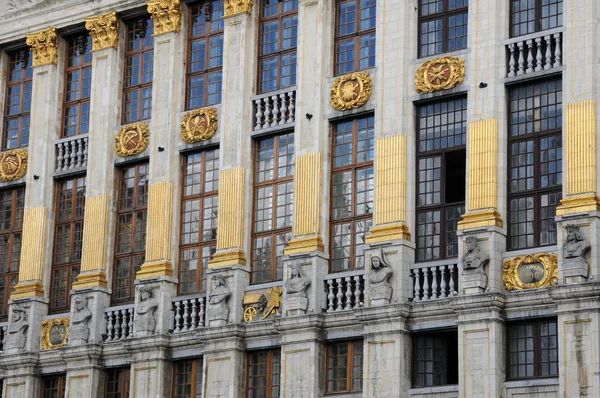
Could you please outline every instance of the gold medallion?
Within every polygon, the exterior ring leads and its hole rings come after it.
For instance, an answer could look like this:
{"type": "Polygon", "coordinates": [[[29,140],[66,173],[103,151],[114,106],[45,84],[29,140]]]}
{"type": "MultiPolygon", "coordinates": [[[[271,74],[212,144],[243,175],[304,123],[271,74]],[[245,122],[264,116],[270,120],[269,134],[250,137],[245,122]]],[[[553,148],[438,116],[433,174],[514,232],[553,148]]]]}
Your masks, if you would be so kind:
{"type": "Polygon", "coordinates": [[[555,285],[558,281],[558,258],[556,254],[539,253],[537,254],[530,254],[509,259],[504,262],[503,273],[503,279],[507,290],[511,291],[545,287],[555,285]]]}
{"type": "Polygon", "coordinates": [[[28,152],[24,148],[19,150],[12,150],[0,154],[0,182],[4,182],[17,180],[23,177],[27,173],[28,157],[28,152]]]}
{"type": "Polygon", "coordinates": [[[149,141],[149,128],[147,123],[134,123],[129,125],[122,127],[115,138],[115,145],[114,150],[119,156],[124,157],[135,155],[143,152],[147,148],[149,141]]]}
{"type": "Polygon", "coordinates": [[[358,72],[342,76],[336,79],[330,91],[330,102],[333,107],[338,110],[348,110],[358,108],[364,105],[370,98],[372,91],[372,81],[368,72],[358,72]]]}
{"type": "Polygon", "coordinates": [[[215,135],[217,128],[217,113],[215,108],[202,108],[191,111],[185,115],[181,124],[181,130],[180,134],[183,141],[187,143],[195,143],[210,139],[215,135]]]}
{"type": "Polygon", "coordinates": [[[464,60],[457,57],[443,57],[426,62],[416,71],[415,82],[417,92],[424,93],[428,93],[436,91],[450,89],[462,83],[465,75],[465,71],[464,60]]]}
{"type": "Polygon", "coordinates": [[[44,350],[63,347],[67,343],[69,335],[69,325],[70,321],[69,318],[58,318],[56,319],[46,320],[42,322],[42,349],[44,350]]]}

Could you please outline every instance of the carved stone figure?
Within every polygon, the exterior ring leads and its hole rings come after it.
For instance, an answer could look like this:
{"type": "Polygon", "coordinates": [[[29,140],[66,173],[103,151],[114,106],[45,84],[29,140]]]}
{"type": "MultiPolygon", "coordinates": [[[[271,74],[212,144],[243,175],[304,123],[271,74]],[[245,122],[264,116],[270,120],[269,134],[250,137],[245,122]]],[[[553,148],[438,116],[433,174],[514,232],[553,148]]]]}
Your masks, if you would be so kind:
{"type": "Polygon", "coordinates": [[[72,313],[70,321],[69,340],[69,345],[78,345],[88,343],[90,331],[88,324],[92,317],[92,313],[87,306],[87,300],[82,297],[77,297],[75,300],[75,311],[72,313]]]}
{"type": "Polygon", "coordinates": [[[286,298],[285,305],[286,311],[288,316],[305,314],[308,307],[308,300],[306,292],[307,288],[310,286],[311,282],[304,274],[300,265],[294,264],[290,266],[290,277],[285,281],[286,298]]]}
{"type": "Polygon", "coordinates": [[[569,223],[565,228],[567,234],[563,246],[563,262],[561,266],[564,272],[566,283],[579,283],[588,278],[589,274],[589,264],[585,258],[585,256],[590,249],[590,244],[588,240],[582,237],[579,227],[569,223]]]}
{"type": "Polygon", "coordinates": [[[467,236],[465,239],[466,247],[466,251],[461,259],[462,268],[463,290],[465,294],[475,294],[484,291],[487,287],[488,282],[484,267],[489,261],[489,255],[481,250],[479,246],[479,242],[476,236],[467,236]]]}
{"type": "Polygon", "coordinates": [[[26,313],[23,309],[18,308],[14,308],[12,312],[12,321],[8,328],[8,338],[6,346],[8,350],[13,349],[24,349],[25,347],[27,336],[27,332],[29,325],[27,318],[26,313]]]}
{"type": "Polygon", "coordinates": [[[143,286],[139,288],[140,296],[140,300],[136,308],[135,325],[135,329],[136,335],[141,335],[141,336],[154,334],[156,325],[155,313],[159,305],[157,300],[155,299],[151,288],[143,286]]]}
{"type": "Polygon", "coordinates": [[[228,323],[229,311],[228,301],[231,296],[231,291],[227,288],[225,278],[223,275],[216,274],[212,277],[213,285],[213,289],[209,294],[208,299],[207,318],[210,326],[222,325],[228,323]]]}
{"type": "Polygon", "coordinates": [[[393,271],[389,264],[384,260],[384,256],[382,252],[380,256],[373,255],[371,258],[371,269],[368,275],[368,277],[370,284],[368,292],[368,296],[370,300],[371,305],[374,306],[389,304],[392,296],[392,288],[389,282],[389,279],[393,273],[393,271]]]}

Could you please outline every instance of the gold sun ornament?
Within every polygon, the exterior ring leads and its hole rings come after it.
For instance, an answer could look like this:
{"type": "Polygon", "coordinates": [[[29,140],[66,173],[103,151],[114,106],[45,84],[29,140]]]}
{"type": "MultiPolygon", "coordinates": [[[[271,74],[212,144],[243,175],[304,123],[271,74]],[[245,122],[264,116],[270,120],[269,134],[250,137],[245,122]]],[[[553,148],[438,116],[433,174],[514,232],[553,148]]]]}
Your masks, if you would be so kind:
{"type": "Polygon", "coordinates": [[[180,135],[183,141],[189,144],[211,139],[215,135],[217,128],[218,121],[217,116],[217,112],[215,108],[201,108],[189,112],[185,115],[181,124],[181,130],[180,135]]]}
{"type": "Polygon", "coordinates": [[[415,81],[416,91],[420,93],[430,93],[435,91],[451,89],[462,83],[465,76],[465,69],[464,60],[457,57],[442,57],[425,62],[415,73],[415,81]]]}
{"type": "Polygon", "coordinates": [[[336,78],[330,92],[330,104],[337,110],[348,110],[358,108],[364,105],[369,99],[372,93],[372,81],[368,72],[356,72],[351,74],[346,75],[336,78]]]}

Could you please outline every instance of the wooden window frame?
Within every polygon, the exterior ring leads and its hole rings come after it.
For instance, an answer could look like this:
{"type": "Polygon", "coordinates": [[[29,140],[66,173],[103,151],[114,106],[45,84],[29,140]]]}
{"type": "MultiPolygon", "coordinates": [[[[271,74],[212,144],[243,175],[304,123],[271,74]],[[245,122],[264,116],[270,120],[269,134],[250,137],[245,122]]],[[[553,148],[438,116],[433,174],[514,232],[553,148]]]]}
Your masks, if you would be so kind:
{"type": "Polygon", "coordinates": [[[172,392],[172,398],[195,398],[199,395],[196,392],[196,387],[198,384],[202,385],[203,381],[203,364],[204,362],[202,357],[190,359],[180,360],[173,363],[173,369],[172,392]],[[191,395],[184,394],[184,395],[176,395],[177,381],[177,376],[181,374],[188,374],[186,373],[177,373],[177,365],[184,365],[187,363],[191,364],[192,368],[191,373],[191,383],[187,383],[179,384],[181,386],[191,385],[191,395]]]}
{"type": "MultiPolygon", "coordinates": [[[[257,284],[273,282],[282,280],[283,275],[278,279],[277,274],[277,236],[280,235],[292,234],[292,223],[282,228],[277,228],[277,213],[278,203],[277,186],[282,184],[293,183],[294,179],[294,173],[283,177],[279,177],[279,144],[281,136],[291,136],[295,138],[293,131],[288,131],[280,134],[261,137],[253,142],[254,163],[253,190],[253,197],[251,240],[251,284],[257,284]],[[270,280],[255,282],[255,276],[254,264],[255,256],[255,239],[271,237],[272,246],[270,261],[270,280]],[[257,206],[257,192],[262,189],[270,186],[273,187],[272,208],[273,210],[271,220],[273,229],[256,232],[255,229],[257,206]],[[257,181],[259,142],[270,139],[274,138],[273,159],[273,179],[261,182],[257,181]]],[[[294,165],[287,165],[295,168],[295,162],[294,165]]]]}
{"type": "MultiPolygon", "coordinates": [[[[276,349],[253,351],[247,352],[246,377],[246,388],[245,397],[250,397],[250,376],[252,364],[251,363],[251,355],[256,354],[267,354],[267,359],[266,366],[267,370],[266,377],[266,382],[264,387],[266,392],[265,398],[272,398],[272,389],[276,386],[280,388],[282,384],[273,384],[273,365],[278,363],[280,367],[279,379],[280,383],[281,383],[281,350],[277,347],[276,349]],[[276,357],[280,361],[278,362],[273,361],[276,357]]],[[[252,388],[258,390],[259,388],[252,388]]]]}
{"type": "Polygon", "coordinates": [[[67,46],[65,53],[65,58],[64,81],[62,114],[61,137],[73,137],[82,134],[87,134],[89,131],[89,118],[92,110],[88,108],[87,131],[82,131],[82,108],[86,103],[89,107],[91,95],[91,81],[92,59],[91,49],[92,47],[92,41],[90,36],[84,32],[80,32],[66,38],[67,46]],[[77,100],[67,101],[67,84],[69,75],[78,72],[79,74],[77,94],[79,95],[77,100]],[[75,134],[66,134],[67,127],[66,124],[69,118],[66,113],[72,106],[77,106],[77,112],[76,114],[77,122],[75,126],[75,134]],[[83,46],[83,52],[79,55],[74,55],[73,58],[80,57],[81,64],[69,67],[70,54],[70,50],[76,51],[83,46]],[[88,90],[90,94],[87,97],[83,97],[86,81],[89,82],[88,90]],[[82,38],[86,38],[83,44],[77,42],[82,38]],[[89,73],[89,78],[85,78],[86,69],[89,73]]]}
{"type": "MultiPolygon", "coordinates": [[[[53,389],[46,389],[45,383],[54,379],[57,379],[58,383],[57,390],[57,396],[60,398],[65,398],[66,382],[66,374],[58,374],[56,375],[42,376],[41,394],[40,395],[41,398],[46,398],[46,392],[50,391],[50,395],[53,389]]],[[[51,395],[47,398],[49,398],[53,395],[51,395]]]]}
{"type": "Polygon", "coordinates": [[[352,389],[353,379],[354,381],[353,370],[355,366],[354,361],[354,345],[360,343],[361,345],[361,349],[364,349],[364,341],[359,339],[357,340],[353,340],[337,341],[328,343],[326,347],[325,380],[325,395],[329,396],[332,395],[336,395],[352,393],[359,393],[363,391],[364,385],[363,381],[364,375],[364,355],[361,351],[361,388],[357,390],[352,389]],[[345,343],[348,347],[347,361],[346,388],[344,391],[329,391],[329,380],[330,382],[329,373],[330,368],[329,365],[331,356],[329,348],[333,345],[340,345],[345,343]]]}
{"type": "Polygon", "coordinates": [[[33,57],[32,53],[27,49],[20,49],[12,52],[8,53],[9,64],[7,69],[6,76],[5,102],[3,112],[4,117],[2,125],[2,150],[22,148],[28,146],[30,132],[31,118],[31,104],[33,84],[33,69],[31,65],[33,57]],[[8,110],[9,93],[10,89],[18,86],[20,95],[19,108],[20,112],[9,115],[8,110]],[[18,120],[18,130],[17,138],[18,144],[15,146],[7,145],[9,139],[7,136],[8,130],[7,125],[10,120],[18,120]],[[20,71],[21,78],[15,80],[11,80],[11,66],[17,63],[25,63],[26,67],[20,71]],[[26,105],[24,92],[26,93],[25,89],[28,85],[31,89],[28,93],[30,101],[28,103],[29,108],[24,111],[26,105]],[[23,132],[24,128],[24,119],[30,118],[26,128],[27,132],[27,139],[25,143],[23,132]],[[16,60],[18,56],[21,60],[16,60]]]}
{"type": "MultiPolygon", "coordinates": [[[[370,0],[335,0],[334,43],[334,76],[338,76],[363,70],[374,68],[376,64],[370,65],[366,68],[360,68],[360,48],[361,50],[360,42],[362,38],[376,33],[376,22],[375,27],[364,30],[361,30],[360,25],[361,20],[360,16],[362,8],[362,3],[370,0]],[[350,2],[355,2],[355,30],[353,33],[342,35],[338,35],[338,29],[340,25],[339,20],[339,5],[343,3],[348,3],[350,2]],[[353,69],[350,71],[346,71],[340,72],[338,68],[339,66],[338,58],[339,52],[339,43],[353,39],[354,45],[354,54],[353,69]]],[[[374,45],[376,50],[376,42],[374,45]]]]}
{"type": "MultiPolygon", "coordinates": [[[[511,102],[511,91],[523,86],[520,85],[515,85],[509,88],[507,99],[508,120],[507,157],[507,194],[506,198],[507,202],[507,250],[521,250],[539,247],[553,246],[557,242],[542,245],[540,242],[540,235],[542,231],[541,225],[542,221],[541,216],[541,198],[543,195],[555,193],[562,195],[562,179],[560,184],[544,187],[540,187],[541,175],[541,140],[555,136],[560,136],[562,141],[562,124],[557,128],[513,136],[511,132],[512,123],[511,122],[512,111],[511,102]],[[512,169],[511,164],[511,145],[528,141],[534,141],[534,147],[533,173],[534,189],[511,192],[511,173],[512,169]],[[524,247],[512,247],[512,241],[513,235],[511,231],[512,224],[510,202],[514,199],[525,198],[527,197],[533,197],[534,203],[534,222],[533,245],[524,247]]],[[[542,84],[553,80],[561,84],[560,92],[563,92],[562,77],[551,77],[551,78],[534,81],[526,82],[524,86],[542,84]]],[[[564,148],[564,142],[561,141],[561,152],[564,148]]],[[[564,102],[561,102],[561,109],[563,109],[564,102]]],[[[561,111],[562,118],[565,118],[561,111]]],[[[535,96],[526,98],[535,98],[535,96]]],[[[559,202],[556,207],[560,206],[559,202]]],[[[556,237],[558,240],[558,233],[556,237]]]]}
{"type": "Polygon", "coordinates": [[[124,21],[126,26],[125,47],[124,61],[121,121],[122,125],[150,119],[152,111],[152,92],[154,68],[154,38],[152,33],[151,38],[152,45],[147,47],[143,42],[147,39],[146,32],[141,40],[140,49],[136,50],[127,51],[127,46],[130,44],[129,37],[130,32],[137,30],[138,28],[131,29],[132,24],[137,24],[141,23],[146,25],[143,29],[148,29],[150,24],[154,33],[154,24],[150,16],[139,16],[124,21]],[[139,73],[136,75],[139,80],[139,84],[127,86],[127,62],[137,56],[140,56],[139,73]],[[137,92],[138,100],[136,112],[137,112],[137,118],[127,118],[126,105],[129,103],[126,99],[127,95],[137,92]],[[144,56],[149,53],[153,54],[151,63],[152,69],[152,79],[148,82],[143,82],[144,70],[144,56]],[[150,104],[149,108],[143,108],[143,91],[150,88],[150,104]],[[147,117],[142,117],[143,109],[149,109],[150,115],[147,117]]]}
{"type": "MultiPolygon", "coordinates": [[[[218,198],[219,174],[219,169],[220,161],[218,148],[213,147],[211,148],[206,148],[198,152],[187,153],[183,155],[182,170],[182,194],[181,198],[179,248],[180,251],[178,273],[178,295],[189,295],[197,293],[205,293],[208,289],[202,289],[203,280],[206,280],[206,274],[202,262],[202,252],[204,248],[213,248],[211,256],[216,250],[217,239],[215,234],[214,239],[203,241],[204,228],[203,217],[205,209],[205,200],[208,199],[218,198]],[[199,258],[197,256],[198,266],[196,272],[196,292],[181,292],[181,283],[183,252],[192,249],[198,249],[199,258]],[[196,200],[200,202],[198,225],[198,242],[186,244],[183,243],[185,206],[186,202],[196,200]],[[186,173],[187,162],[188,156],[201,155],[200,178],[199,185],[200,189],[198,194],[185,195],[186,184],[185,181],[188,176],[186,173]],[[210,152],[216,153],[217,168],[215,170],[216,178],[212,180],[216,183],[216,190],[209,191],[205,191],[207,154],[210,152]]],[[[216,219],[218,222],[218,214],[216,219]]]]}
{"type": "Polygon", "coordinates": [[[468,45],[462,48],[457,48],[450,51],[449,48],[449,17],[467,13],[467,23],[462,25],[467,27],[467,35],[463,36],[468,38],[468,0],[467,1],[467,6],[450,10],[448,5],[450,0],[443,0],[443,10],[440,12],[423,16],[422,13],[422,0],[418,0],[418,58],[424,58],[433,57],[450,52],[460,51],[466,49],[468,45]],[[423,55],[421,50],[422,44],[421,40],[422,34],[422,24],[428,22],[434,21],[440,19],[442,20],[442,51],[438,53],[423,55]]]}
{"type": "Polygon", "coordinates": [[[104,385],[104,398],[112,398],[116,396],[123,398],[130,396],[129,392],[130,388],[130,368],[126,367],[121,368],[112,368],[106,369],[106,375],[104,385]],[[118,376],[118,391],[109,393],[108,389],[109,383],[109,374],[117,372],[122,372],[118,376]]]}
{"type": "Polygon", "coordinates": [[[12,288],[18,281],[20,262],[20,256],[21,248],[19,247],[18,252],[13,253],[15,242],[15,237],[18,235],[22,237],[19,246],[22,242],[23,219],[25,195],[25,187],[21,186],[2,190],[0,192],[1,193],[11,192],[11,204],[10,229],[0,231],[0,238],[7,237],[9,242],[7,257],[8,262],[6,263],[7,271],[0,274],[0,278],[5,279],[4,294],[0,299],[2,300],[2,311],[0,314],[0,320],[8,321],[8,303],[12,288]],[[17,206],[19,201],[23,202],[21,207],[17,206]],[[22,192],[20,200],[18,196],[20,190],[22,192]],[[17,216],[20,209],[20,217],[17,216]],[[13,269],[16,263],[16,269],[13,269]],[[14,284],[10,283],[14,280],[14,284]]]}
{"type": "MultiPolygon", "coordinates": [[[[412,368],[411,377],[411,384],[412,388],[427,388],[458,384],[458,378],[455,383],[449,382],[449,363],[453,356],[450,351],[450,349],[456,350],[455,352],[457,361],[456,365],[458,368],[458,332],[457,328],[452,330],[443,330],[422,332],[416,333],[412,335],[412,357],[411,364],[412,368]],[[442,370],[442,383],[429,385],[419,385],[417,382],[418,372],[417,374],[418,364],[417,352],[420,348],[417,343],[418,338],[428,337],[429,336],[442,341],[443,354],[440,361],[442,362],[444,367],[442,370]],[[448,344],[451,338],[455,338],[453,346],[448,344]]],[[[433,362],[433,360],[423,360],[424,363],[433,362]]]]}
{"type": "MultiPolygon", "coordinates": [[[[53,252],[51,272],[50,297],[50,302],[49,307],[51,313],[57,313],[69,311],[70,305],[70,293],[73,281],[80,271],[81,258],[74,260],[75,236],[75,225],[81,224],[81,236],[83,236],[83,227],[85,206],[86,178],[85,174],[57,181],[55,192],[55,218],[53,252]],[[59,228],[67,225],[70,226],[69,245],[68,253],[69,261],[64,263],[57,263],[57,255],[58,243],[57,241],[59,228]],[[55,292],[55,271],[67,269],[67,273],[65,302],[65,306],[55,306],[53,303],[55,292]],[[61,211],[61,188],[62,184],[73,180],[73,186],[70,190],[72,194],[71,199],[71,217],[67,220],[60,220],[59,216],[61,211]],[[80,187],[78,183],[83,178],[83,203],[81,212],[81,216],[77,216],[78,208],[78,198],[77,193],[80,187]]],[[[83,239],[80,240],[82,245],[83,239]]]]}
{"type": "Polygon", "coordinates": [[[560,374],[560,360],[558,360],[557,371],[557,375],[541,375],[541,367],[542,363],[541,358],[541,338],[540,327],[542,324],[555,322],[557,334],[557,345],[556,350],[559,351],[559,347],[560,341],[558,337],[558,330],[559,324],[557,318],[542,318],[540,319],[534,319],[517,321],[507,323],[506,328],[506,380],[508,381],[537,379],[544,378],[558,378],[560,374]],[[510,369],[511,363],[510,356],[511,352],[510,347],[511,333],[514,333],[514,329],[524,325],[532,325],[534,328],[534,346],[533,350],[534,354],[534,360],[533,364],[534,370],[534,376],[528,377],[510,377],[510,369]]]}
{"type": "MultiPolygon", "coordinates": [[[[373,226],[374,206],[374,202],[372,212],[360,215],[356,215],[357,211],[358,175],[358,171],[372,168],[374,177],[374,160],[366,161],[358,163],[357,159],[358,155],[358,144],[359,120],[373,119],[373,131],[375,119],[373,114],[367,114],[352,118],[341,120],[333,124],[331,138],[331,148],[330,193],[331,197],[329,210],[330,218],[329,226],[330,232],[330,249],[329,272],[331,273],[351,271],[357,269],[363,269],[363,267],[356,267],[356,241],[357,231],[356,225],[360,222],[365,222],[365,235],[369,230],[369,221],[373,226]],[[352,172],[352,184],[351,215],[346,217],[334,218],[334,175],[346,172],[352,172]],[[333,271],[333,250],[334,249],[333,240],[334,236],[333,232],[336,225],[351,224],[349,269],[333,271]],[[352,160],[351,164],[335,167],[335,143],[338,126],[347,122],[352,122],[352,160]]],[[[371,150],[367,149],[365,153],[372,151],[372,157],[374,158],[375,149],[374,146],[371,150]]]]}
{"type": "Polygon", "coordinates": [[[278,12],[275,16],[263,17],[263,10],[266,2],[271,0],[259,0],[259,15],[258,38],[258,59],[257,88],[259,94],[296,86],[296,81],[297,73],[293,74],[294,84],[282,86],[282,59],[286,56],[291,55],[297,52],[298,25],[296,25],[296,46],[284,49],[282,49],[284,25],[283,21],[295,15],[298,16],[298,8],[292,11],[284,12],[283,10],[286,0],[277,0],[278,8],[278,12]],[[265,24],[275,21],[279,21],[278,36],[278,51],[265,54],[263,52],[263,38],[262,29],[265,24]],[[263,73],[262,61],[269,59],[277,59],[277,71],[276,86],[273,88],[263,89],[262,71],[263,73]]]}
{"type": "Polygon", "coordinates": [[[135,294],[134,282],[136,278],[136,270],[135,259],[142,257],[142,264],[145,260],[145,253],[146,243],[144,238],[144,248],[140,250],[135,250],[135,246],[136,242],[135,238],[138,231],[136,229],[136,214],[143,212],[145,217],[143,234],[145,235],[147,226],[148,192],[149,161],[145,161],[140,163],[131,164],[118,169],[118,176],[115,233],[113,268],[113,279],[111,301],[111,305],[119,305],[130,304],[134,302],[135,294]],[[130,259],[129,268],[130,272],[128,290],[128,297],[115,299],[115,295],[117,276],[117,262],[124,259],[130,259]],[[133,207],[121,209],[121,185],[123,181],[123,175],[124,171],[135,167],[134,185],[132,198],[133,202],[133,207]],[[131,251],[124,253],[118,253],[119,239],[119,217],[131,213],[132,219],[129,236],[131,237],[130,245],[131,251]],[[145,205],[138,205],[139,195],[139,189],[140,167],[148,167],[148,173],[144,174],[146,177],[146,186],[145,199],[145,205]]]}
{"type": "MultiPolygon", "coordinates": [[[[203,9],[206,18],[207,11],[214,15],[214,4],[217,3],[220,10],[224,11],[224,6],[222,0],[207,0],[190,4],[188,12],[188,30],[186,79],[185,108],[187,110],[213,105],[221,103],[222,97],[222,88],[218,93],[218,101],[209,101],[209,77],[214,74],[221,72],[221,88],[222,86],[222,79],[223,59],[219,65],[211,68],[210,63],[211,58],[210,53],[211,48],[210,44],[211,40],[219,36],[224,37],[224,27],[213,31],[212,26],[215,21],[206,21],[206,33],[199,35],[193,36],[195,10],[201,16],[203,9]],[[206,67],[203,70],[191,71],[192,65],[192,47],[194,42],[205,40],[205,53],[204,62],[206,67]],[[192,80],[199,77],[204,77],[203,96],[204,101],[197,106],[192,106],[192,102],[190,85],[192,80]]],[[[224,24],[223,12],[219,19],[220,23],[224,24]]],[[[223,57],[224,43],[221,46],[221,57],[223,57]]]]}
{"type": "MultiPolygon", "coordinates": [[[[542,32],[546,30],[555,29],[563,26],[563,24],[559,24],[555,27],[552,28],[542,29],[542,14],[543,0],[535,0],[535,6],[534,10],[535,16],[534,25],[535,23],[534,31],[529,33],[516,35],[514,34],[515,20],[515,15],[514,8],[516,0],[509,0],[510,2],[509,16],[510,20],[509,30],[510,32],[510,38],[513,38],[537,33],[542,32]]],[[[562,13],[558,14],[559,15],[565,15],[562,13]]],[[[559,1],[563,4],[561,0],[559,1]]]]}

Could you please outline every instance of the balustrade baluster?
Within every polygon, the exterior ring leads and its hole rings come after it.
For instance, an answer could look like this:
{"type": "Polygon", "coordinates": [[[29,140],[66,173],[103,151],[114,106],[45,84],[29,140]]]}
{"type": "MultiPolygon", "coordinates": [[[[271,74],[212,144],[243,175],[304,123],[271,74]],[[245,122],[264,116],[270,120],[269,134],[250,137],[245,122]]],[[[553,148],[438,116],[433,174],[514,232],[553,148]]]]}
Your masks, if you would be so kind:
{"type": "Polygon", "coordinates": [[[191,324],[191,330],[195,330],[198,327],[196,319],[197,319],[197,303],[199,299],[196,298],[191,300],[192,302],[191,324]]]}
{"type": "Polygon", "coordinates": [[[438,291],[437,272],[437,267],[433,266],[435,267],[430,267],[430,269],[432,276],[432,283],[431,288],[432,286],[432,291],[431,298],[433,299],[437,299],[438,297],[438,291]]]}
{"type": "Polygon", "coordinates": [[[508,45],[509,51],[509,66],[508,77],[513,77],[516,75],[515,68],[515,45],[516,44],[512,43],[508,45]]]}
{"type": "Polygon", "coordinates": [[[116,310],[118,311],[115,311],[115,323],[114,327],[115,331],[114,337],[115,335],[115,340],[120,340],[122,336],[121,326],[122,318],[122,314],[120,310],[116,310]]]}
{"type": "Polygon", "coordinates": [[[288,93],[290,104],[289,102],[288,110],[289,108],[289,113],[287,123],[291,123],[295,121],[295,91],[291,91],[288,93]]]}
{"type": "Polygon", "coordinates": [[[256,119],[254,130],[260,130],[262,127],[262,120],[263,114],[262,99],[255,99],[254,102],[257,110],[255,115],[256,119]]]}
{"type": "Polygon", "coordinates": [[[518,53],[518,63],[517,76],[522,75],[525,73],[525,69],[524,48],[524,42],[521,41],[517,43],[518,53]]]}
{"type": "Polygon", "coordinates": [[[83,158],[82,167],[87,167],[88,155],[88,137],[84,137],[83,140],[84,149],[83,152],[83,158]]]}
{"type": "Polygon", "coordinates": [[[59,171],[63,171],[64,165],[64,144],[65,143],[61,142],[57,144],[58,151],[57,158],[57,163],[56,170],[59,171]]]}
{"type": "Polygon", "coordinates": [[[336,294],[337,302],[336,311],[340,311],[343,310],[343,296],[344,298],[343,291],[342,278],[338,278],[336,279],[337,287],[337,296],[336,294]]]}
{"type": "Polygon", "coordinates": [[[355,282],[355,287],[356,287],[354,292],[355,302],[355,307],[361,307],[363,303],[362,304],[361,298],[364,279],[362,276],[358,275],[353,277],[355,282]]]}
{"type": "Polygon", "coordinates": [[[545,48],[545,57],[544,70],[547,70],[552,68],[552,44],[551,35],[546,35],[544,36],[545,48]]]}
{"type": "Polygon", "coordinates": [[[533,40],[530,39],[526,41],[527,49],[527,68],[526,73],[530,73],[534,71],[533,66],[533,59],[534,61],[533,54],[533,40]]]}
{"type": "Polygon", "coordinates": [[[70,159],[69,161],[69,165],[68,169],[71,170],[75,167],[76,163],[76,153],[77,155],[76,142],[78,140],[73,140],[68,143],[69,145],[70,143],[69,150],[70,159]]]}
{"type": "Polygon", "coordinates": [[[114,313],[115,312],[111,311],[107,314],[105,314],[106,318],[107,328],[107,336],[106,340],[109,341],[113,341],[114,339],[114,313]]]}
{"type": "Polygon", "coordinates": [[[271,123],[270,116],[271,118],[271,103],[268,96],[264,100],[265,104],[264,121],[262,125],[262,128],[266,128],[270,127],[271,123]]]}
{"type": "Polygon", "coordinates": [[[190,302],[187,299],[183,301],[184,312],[183,317],[183,329],[184,331],[188,331],[189,329],[189,313],[188,311],[190,302]]]}
{"type": "Polygon", "coordinates": [[[175,333],[177,333],[181,331],[181,302],[176,300],[175,305],[175,330],[174,328],[175,333]]]}
{"type": "Polygon", "coordinates": [[[353,308],[352,303],[352,298],[353,294],[352,289],[352,278],[350,277],[345,277],[346,289],[345,295],[346,297],[346,302],[344,307],[345,311],[353,308]]]}
{"type": "Polygon", "coordinates": [[[446,298],[447,296],[447,290],[446,292],[447,286],[446,279],[447,269],[447,265],[443,265],[440,270],[441,274],[441,280],[440,297],[442,298],[446,298]]]}
{"type": "Polygon", "coordinates": [[[422,269],[423,273],[423,295],[422,299],[425,301],[429,299],[430,298],[429,289],[430,285],[429,284],[428,268],[424,268],[422,269]]]}
{"type": "Polygon", "coordinates": [[[134,309],[132,308],[126,310],[129,316],[128,331],[128,335],[125,337],[129,338],[133,338],[134,336],[134,309]]]}
{"type": "Polygon", "coordinates": [[[278,96],[280,96],[281,104],[281,114],[279,122],[279,126],[287,123],[287,113],[286,94],[282,93],[278,96]]]}
{"type": "Polygon", "coordinates": [[[542,37],[539,37],[535,39],[536,54],[536,62],[535,71],[540,71],[543,69],[542,54],[542,49],[543,51],[542,44],[542,37]]]}
{"type": "Polygon", "coordinates": [[[450,290],[449,295],[454,295],[458,292],[455,291],[454,274],[455,265],[450,265],[450,280],[449,282],[450,286],[450,290]]]}
{"type": "Polygon", "coordinates": [[[554,56],[555,58],[554,67],[558,67],[562,66],[561,53],[561,33],[556,33],[552,36],[554,36],[555,42],[555,49],[554,56]]]}
{"type": "Polygon", "coordinates": [[[412,270],[414,281],[415,279],[414,288],[414,294],[413,301],[418,302],[422,299],[421,298],[420,292],[421,288],[420,273],[418,269],[416,270],[412,270]]]}
{"type": "Polygon", "coordinates": [[[335,297],[333,291],[333,280],[326,280],[327,283],[329,291],[327,298],[328,298],[328,307],[327,311],[331,313],[334,309],[334,299],[335,297]]]}
{"type": "Polygon", "coordinates": [[[279,107],[279,103],[278,99],[279,99],[278,95],[274,95],[270,97],[273,103],[273,108],[272,113],[273,115],[272,120],[270,126],[275,126],[278,124],[279,114],[280,114],[279,107]]]}
{"type": "Polygon", "coordinates": [[[204,318],[205,314],[205,300],[206,299],[202,298],[200,300],[200,306],[199,325],[200,327],[204,327],[205,326],[205,322],[204,318]]]}

